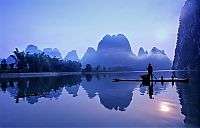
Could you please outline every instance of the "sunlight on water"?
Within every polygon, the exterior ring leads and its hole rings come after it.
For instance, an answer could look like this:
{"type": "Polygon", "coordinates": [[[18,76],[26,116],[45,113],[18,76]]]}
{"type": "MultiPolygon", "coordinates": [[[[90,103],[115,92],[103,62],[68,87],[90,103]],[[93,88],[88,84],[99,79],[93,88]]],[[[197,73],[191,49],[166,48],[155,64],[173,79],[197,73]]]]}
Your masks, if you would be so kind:
{"type": "Polygon", "coordinates": [[[169,103],[165,102],[161,102],[160,105],[160,111],[167,112],[171,111],[170,110],[169,103]]]}

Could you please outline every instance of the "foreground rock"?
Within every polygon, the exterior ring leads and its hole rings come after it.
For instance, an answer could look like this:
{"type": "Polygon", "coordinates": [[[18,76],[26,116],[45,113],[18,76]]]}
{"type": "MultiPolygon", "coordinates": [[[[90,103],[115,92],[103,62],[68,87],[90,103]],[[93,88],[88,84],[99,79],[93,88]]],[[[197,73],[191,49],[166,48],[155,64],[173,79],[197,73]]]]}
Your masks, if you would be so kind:
{"type": "Polygon", "coordinates": [[[176,44],[175,57],[173,63],[173,69],[196,69],[200,70],[200,1],[198,0],[187,0],[185,3],[184,7],[182,9],[180,19],[180,23],[178,33],[177,46],[176,44]]]}

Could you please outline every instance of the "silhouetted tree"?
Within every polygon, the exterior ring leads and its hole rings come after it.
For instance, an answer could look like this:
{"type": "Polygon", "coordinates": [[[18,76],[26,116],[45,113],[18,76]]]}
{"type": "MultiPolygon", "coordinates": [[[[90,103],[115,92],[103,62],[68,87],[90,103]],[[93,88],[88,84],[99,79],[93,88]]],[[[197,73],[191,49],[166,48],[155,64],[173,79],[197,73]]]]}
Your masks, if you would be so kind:
{"type": "Polygon", "coordinates": [[[6,59],[3,59],[1,62],[1,68],[3,71],[7,70],[7,63],[6,59]]]}
{"type": "Polygon", "coordinates": [[[92,66],[90,64],[86,64],[85,72],[86,71],[87,72],[91,72],[92,70],[92,66]]]}
{"type": "Polygon", "coordinates": [[[10,63],[12,64],[9,64],[10,70],[11,71],[15,70],[14,69],[14,63],[10,63]]]}
{"type": "Polygon", "coordinates": [[[40,68],[38,56],[40,54],[28,54],[26,55],[26,59],[28,66],[29,73],[30,72],[39,72],[39,66],[40,68]]]}
{"type": "MultiPolygon", "coordinates": [[[[69,60],[67,61],[60,60],[57,58],[56,57],[52,58],[48,55],[47,55],[43,52],[44,53],[32,54],[23,52],[19,52],[19,51],[16,47],[16,49],[14,52],[15,55],[10,55],[16,60],[14,61],[16,62],[9,65],[11,69],[12,72],[14,68],[15,63],[16,65],[17,68],[16,71],[23,72],[80,72],[81,70],[81,63],[74,61],[69,60]]],[[[4,60],[1,66],[3,69],[7,69],[5,67],[5,63],[7,68],[6,60],[4,60]]]]}
{"type": "Polygon", "coordinates": [[[98,66],[94,69],[97,71],[101,70],[100,69],[100,65],[96,65],[98,66]]]}
{"type": "Polygon", "coordinates": [[[11,73],[14,69],[14,67],[17,61],[16,57],[13,55],[10,56],[16,61],[14,62],[9,64],[10,69],[11,73]]]}
{"type": "Polygon", "coordinates": [[[17,60],[17,66],[18,70],[24,72],[26,70],[27,66],[25,55],[25,52],[19,52],[19,51],[16,47],[16,51],[15,49],[14,53],[16,57],[15,59],[17,60]]]}

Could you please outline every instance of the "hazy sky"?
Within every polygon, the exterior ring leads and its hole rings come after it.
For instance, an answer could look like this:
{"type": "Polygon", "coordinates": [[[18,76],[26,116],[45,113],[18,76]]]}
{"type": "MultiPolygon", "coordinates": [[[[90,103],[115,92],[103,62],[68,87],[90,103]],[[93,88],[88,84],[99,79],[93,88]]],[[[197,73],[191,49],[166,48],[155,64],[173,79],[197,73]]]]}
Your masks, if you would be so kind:
{"type": "Polygon", "coordinates": [[[172,60],[174,52],[177,35],[177,31],[179,23],[179,18],[180,12],[185,0],[0,0],[0,57],[6,57],[11,54],[15,47],[17,47],[21,50],[25,50],[26,46],[29,44],[37,45],[41,49],[48,47],[52,48],[57,47],[64,57],[70,50],[76,49],[80,58],[81,58],[89,46],[96,49],[99,41],[107,34],[112,35],[122,33],[129,39],[133,52],[137,53],[140,46],[149,51],[154,46],[164,50],[172,60]]]}

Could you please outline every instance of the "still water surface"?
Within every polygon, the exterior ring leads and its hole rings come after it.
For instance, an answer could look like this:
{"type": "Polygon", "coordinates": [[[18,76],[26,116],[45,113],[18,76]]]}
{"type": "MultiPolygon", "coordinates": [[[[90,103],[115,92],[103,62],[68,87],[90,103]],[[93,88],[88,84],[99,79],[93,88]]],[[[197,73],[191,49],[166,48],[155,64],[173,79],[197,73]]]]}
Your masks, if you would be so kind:
{"type": "Polygon", "coordinates": [[[138,79],[140,74],[146,74],[143,72],[98,74],[90,75],[75,75],[58,77],[7,79],[0,79],[0,127],[15,127],[13,126],[22,127],[41,127],[46,126],[44,127],[81,126],[88,126],[92,127],[97,126],[103,127],[104,126],[123,127],[128,126],[167,126],[169,127],[174,126],[178,127],[189,126],[200,126],[200,72],[178,72],[164,71],[162,72],[156,72],[155,75],[159,79],[162,75],[169,78],[173,74],[180,78],[191,78],[189,84],[177,83],[173,86],[172,83],[153,83],[153,89],[151,89],[147,86],[142,85],[138,82],[123,82],[113,83],[112,78],[134,79],[138,79]],[[153,95],[151,95],[151,91],[153,91],[153,95]]]}

